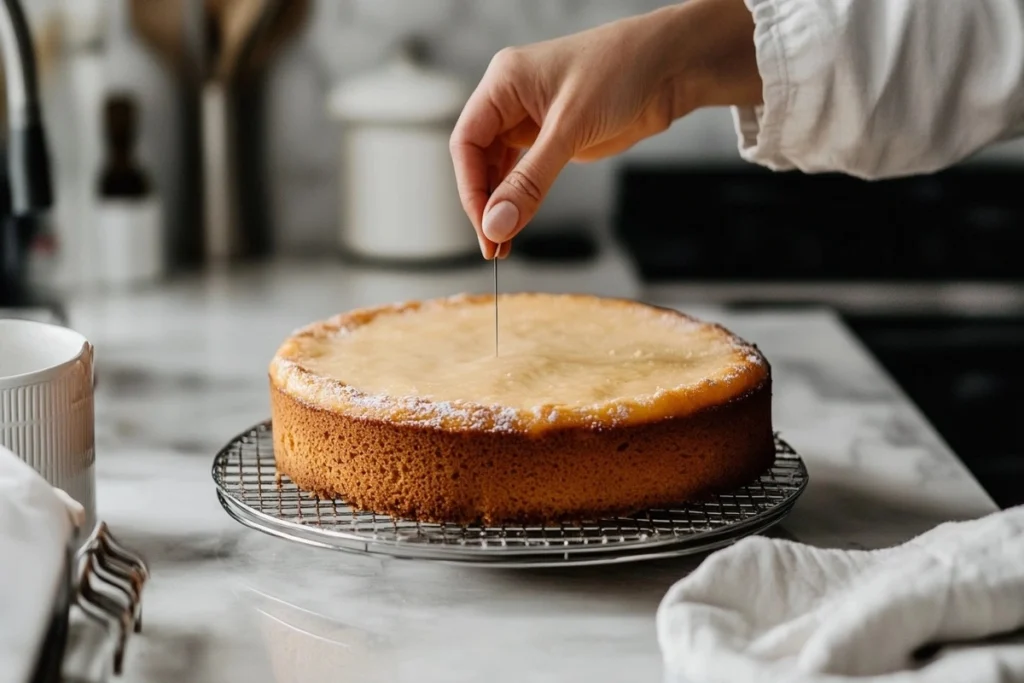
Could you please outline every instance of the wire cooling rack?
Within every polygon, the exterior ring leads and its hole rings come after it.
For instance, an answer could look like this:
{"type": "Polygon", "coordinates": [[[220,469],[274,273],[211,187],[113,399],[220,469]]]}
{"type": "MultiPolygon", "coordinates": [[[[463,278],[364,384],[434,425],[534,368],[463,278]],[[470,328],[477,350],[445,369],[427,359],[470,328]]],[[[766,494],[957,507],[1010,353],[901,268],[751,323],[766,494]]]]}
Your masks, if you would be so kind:
{"type": "Polygon", "coordinates": [[[788,444],[776,435],[776,459],[772,466],[751,484],[703,503],[681,504],[670,509],[652,509],[636,515],[595,520],[579,524],[490,526],[423,523],[355,510],[342,499],[319,499],[314,495],[300,490],[285,476],[278,477],[273,454],[272,427],[269,421],[257,425],[233,439],[215,457],[212,472],[221,504],[233,518],[245,525],[275,536],[315,546],[359,553],[487,566],[560,566],[631,561],[706,552],[732,543],[743,537],[766,530],[786,516],[806,486],[809,477],[801,459],[788,444]]]}

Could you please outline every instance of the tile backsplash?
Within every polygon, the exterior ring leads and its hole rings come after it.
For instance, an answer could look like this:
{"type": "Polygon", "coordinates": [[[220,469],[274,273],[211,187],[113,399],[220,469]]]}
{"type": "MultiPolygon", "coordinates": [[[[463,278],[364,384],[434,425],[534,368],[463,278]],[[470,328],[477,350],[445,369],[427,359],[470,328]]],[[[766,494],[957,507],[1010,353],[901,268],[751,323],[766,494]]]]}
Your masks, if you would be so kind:
{"type": "MultiPolygon", "coordinates": [[[[338,125],[326,115],[325,97],[333,85],[343,78],[378,65],[403,38],[414,35],[427,39],[435,64],[461,76],[470,86],[478,81],[493,54],[506,45],[522,44],[566,34],[670,3],[656,0],[317,0],[305,31],[278,61],[272,74],[269,120],[274,221],[282,249],[307,250],[335,244],[337,217],[337,168],[340,141],[338,125]]],[[[538,226],[564,220],[583,220],[601,229],[611,207],[614,169],[619,159],[573,166],[565,170],[537,219],[538,226]]],[[[624,157],[697,157],[736,160],[734,133],[726,110],[704,111],[677,123],[670,131],[631,150],[624,157]]]]}

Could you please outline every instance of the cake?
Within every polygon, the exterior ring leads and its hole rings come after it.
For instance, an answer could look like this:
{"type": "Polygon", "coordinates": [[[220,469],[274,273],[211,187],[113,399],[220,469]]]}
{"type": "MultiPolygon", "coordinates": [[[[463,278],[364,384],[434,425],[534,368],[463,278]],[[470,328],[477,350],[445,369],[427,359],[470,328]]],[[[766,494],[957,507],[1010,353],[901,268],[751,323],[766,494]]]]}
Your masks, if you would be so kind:
{"type": "Polygon", "coordinates": [[[542,523],[596,518],[693,501],[750,483],[768,468],[774,460],[770,367],[759,350],[722,328],[673,311],[629,301],[588,296],[523,293],[499,296],[499,343],[496,354],[493,296],[464,296],[359,309],[300,329],[281,345],[269,367],[276,467],[300,488],[326,498],[342,497],[356,509],[423,521],[459,523],[542,523]]]}

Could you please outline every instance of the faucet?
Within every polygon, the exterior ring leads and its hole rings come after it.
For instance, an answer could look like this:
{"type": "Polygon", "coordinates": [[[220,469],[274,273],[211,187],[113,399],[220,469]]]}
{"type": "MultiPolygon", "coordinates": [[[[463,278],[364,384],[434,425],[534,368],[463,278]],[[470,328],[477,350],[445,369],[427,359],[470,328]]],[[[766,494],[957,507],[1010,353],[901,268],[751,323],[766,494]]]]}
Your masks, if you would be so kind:
{"type": "Polygon", "coordinates": [[[7,127],[6,148],[8,169],[6,174],[9,209],[8,215],[0,215],[0,307],[32,307],[42,303],[30,291],[28,273],[29,249],[37,224],[36,215],[52,207],[53,195],[50,165],[42,118],[32,37],[19,0],[0,0],[0,55],[3,61],[6,85],[7,127]]]}
{"type": "Polygon", "coordinates": [[[11,211],[14,217],[29,216],[50,208],[53,202],[50,167],[39,99],[34,48],[30,31],[19,0],[2,0],[0,7],[0,45],[6,77],[8,170],[11,196],[11,211]]]}

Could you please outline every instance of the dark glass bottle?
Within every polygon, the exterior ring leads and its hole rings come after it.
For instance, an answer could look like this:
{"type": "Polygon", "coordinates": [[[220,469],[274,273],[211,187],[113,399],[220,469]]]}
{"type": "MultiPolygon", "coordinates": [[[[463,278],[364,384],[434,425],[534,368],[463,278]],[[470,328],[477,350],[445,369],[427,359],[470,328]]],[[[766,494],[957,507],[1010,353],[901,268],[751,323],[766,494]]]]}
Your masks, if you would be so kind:
{"type": "Polygon", "coordinates": [[[140,109],[130,94],[113,94],[106,101],[103,118],[106,153],[99,175],[94,218],[93,244],[94,264],[100,283],[107,288],[122,288],[151,283],[160,278],[165,270],[166,242],[159,191],[136,157],[140,109]]]}
{"type": "Polygon", "coordinates": [[[134,157],[137,138],[137,105],[129,95],[112,95],[106,102],[104,122],[107,155],[100,175],[98,192],[101,199],[137,199],[147,197],[151,189],[151,182],[134,157]]]}

